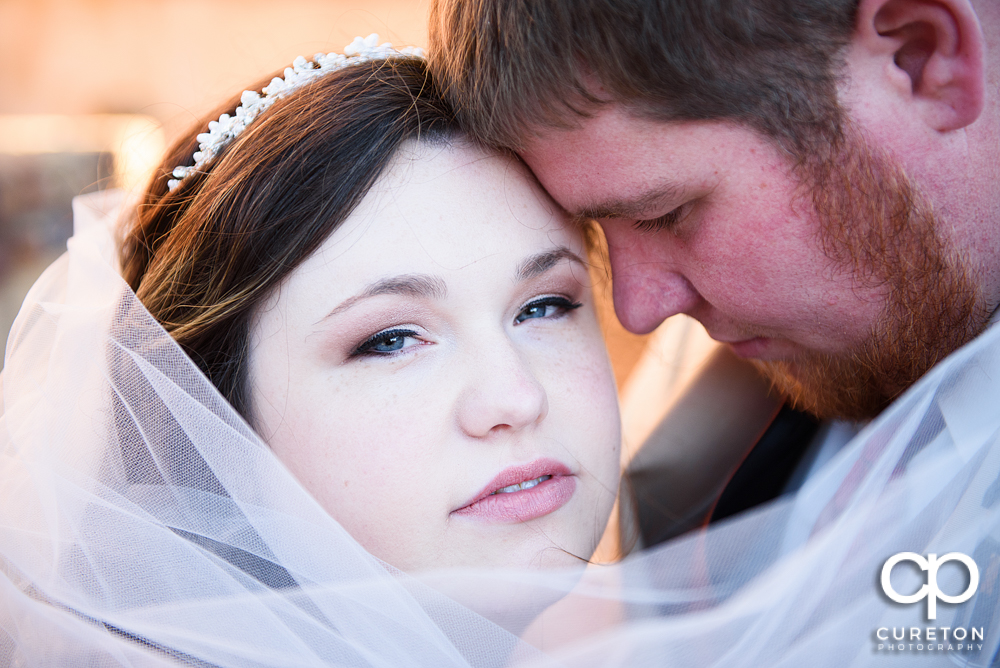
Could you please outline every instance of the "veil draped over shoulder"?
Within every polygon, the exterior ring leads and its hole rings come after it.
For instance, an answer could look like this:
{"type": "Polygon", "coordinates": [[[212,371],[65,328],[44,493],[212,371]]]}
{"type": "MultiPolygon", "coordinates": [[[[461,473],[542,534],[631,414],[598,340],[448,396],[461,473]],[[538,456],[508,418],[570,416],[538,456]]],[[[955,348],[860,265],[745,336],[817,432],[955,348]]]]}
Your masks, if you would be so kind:
{"type": "MultiPolygon", "coordinates": [[[[612,565],[571,572],[461,571],[405,575],[371,556],[314,501],[142,306],[117,273],[108,218],[117,215],[117,203],[104,196],[75,201],[76,232],[66,254],[47,270],[29,293],[10,335],[3,374],[0,425],[0,665],[389,666],[765,666],[992,665],[1000,643],[1000,330],[995,326],[935,368],[792,496],[612,565]],[[928,596],[910,604],[894,602],[883,590],[881,575],[886,559],[904,551],[926,559],[958,552],[973,559],[979,578],[954,559],[936,571],[936,619],[928,620],[928,596]],[[977,583],[975,594],[960,604],[951,600],[977,583]]],[[[891,591],[909,595],[935,580],[909,560],[891,569],[891,591]]]]}

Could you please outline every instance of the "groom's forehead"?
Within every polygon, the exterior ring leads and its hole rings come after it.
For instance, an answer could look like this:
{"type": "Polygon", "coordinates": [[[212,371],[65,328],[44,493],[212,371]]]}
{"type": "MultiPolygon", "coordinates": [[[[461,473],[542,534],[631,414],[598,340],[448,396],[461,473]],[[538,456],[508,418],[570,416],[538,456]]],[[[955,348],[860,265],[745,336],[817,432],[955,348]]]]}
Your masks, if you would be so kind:
{"type": "Polygon", "coordinates": [[[522,157],[551,195],[572,215],[579,218],[643,218],[653,211],[660,213],[702,195],[720,183],[731,179],[742,180],[752,174],[785,177],[789,175],[791,162],[773,140],[745,125],[728,121],[663,121],[634,115],[624,108],[609,107],[602,112],[575,124],[573,128],[534,132],[521,153],[522,157]]]}

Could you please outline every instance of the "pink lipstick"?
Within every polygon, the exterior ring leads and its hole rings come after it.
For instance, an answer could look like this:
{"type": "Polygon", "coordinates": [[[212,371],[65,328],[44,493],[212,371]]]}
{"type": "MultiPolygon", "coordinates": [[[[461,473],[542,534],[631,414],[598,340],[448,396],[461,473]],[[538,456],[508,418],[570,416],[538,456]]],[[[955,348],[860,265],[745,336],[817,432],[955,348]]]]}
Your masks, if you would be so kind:
{"type": "Polygon", "coordinates": [[[472,499],[453,513],[490,522],[507,523],[525,522],[553,512],[567,503],[575,492],[576,478],[564,464],[551,459],[539,459],[527,464],[508,467],[502,471],[472,499]]]}

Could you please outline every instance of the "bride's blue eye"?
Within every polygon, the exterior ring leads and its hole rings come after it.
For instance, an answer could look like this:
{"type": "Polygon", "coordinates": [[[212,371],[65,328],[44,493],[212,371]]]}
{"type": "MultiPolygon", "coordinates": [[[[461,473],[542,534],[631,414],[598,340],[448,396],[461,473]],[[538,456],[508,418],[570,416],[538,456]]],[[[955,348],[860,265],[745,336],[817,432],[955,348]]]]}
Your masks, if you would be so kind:
{"type": "Polygon", "coordinates": [[[415,331],[407,329],[391,329],[379,332],[370,337],[356,348],[351,356],[374,355],[390,355],[412,345],[407,343],[407,339],[413,339],[418,335],[415,331]]]}
{"type": "Polygon", "coordinates": [[[515,318],[515,323],[521,323],[529,319],[558,317],[583,305],[580,303],[576,303],[563,297],[555,296],[548,296],[530,302],[524,306],[515,318]]]}

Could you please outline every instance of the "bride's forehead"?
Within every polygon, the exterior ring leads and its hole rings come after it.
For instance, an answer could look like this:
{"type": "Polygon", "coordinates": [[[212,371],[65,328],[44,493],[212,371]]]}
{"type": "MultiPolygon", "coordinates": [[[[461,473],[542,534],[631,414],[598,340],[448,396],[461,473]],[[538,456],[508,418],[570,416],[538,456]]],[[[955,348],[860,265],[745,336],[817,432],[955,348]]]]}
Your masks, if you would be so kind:
{"type": "Polygon", "coordinates": [[[323,245],[323,252],[337,257],[373,253],[383,256],[416,251],[437,260],[442,253],[453,258],[467,254],[466,261],[474,260],[476,255],[536,252],[539,245],[580,246],[579,233],[562,212],[547,196],[524,165],[510,156],[486,151],[463,142],[437,143],[407,142],[392,160],[383,174],[356,208],[323,245]]]}
{"type": "Polygon", "coordinates": [[[356,211],[361,214],[396,204],[400,206],[414,207],[414,212],[431,214],[455,210],[471,216],[470,206],[489,204],[492,208],[480,210],[480,214],[519,216],[525,214],[547,218],[561,218],[562,212],[543,190],[528,168],[517,158],[511,155],[487,150],[460,139],[444,142],[406,141],[402,145],[356,211]]]}
{"type": "Polygon", "coordinates": [[[411,173],[404,178],[383,179],[330,237],[290,275],[281,298],[302,308],[304,321],[314,322],[338,304],[387,281],[418,279],[441,287],[435,293],[452,300],[489,295],[503,300],[518,292],[525,266],[539,262],[538,257],[585,258],[586,250],[581,232],[548,199],[521,164],[501,155],[493,155],[464,148],[440,147],[401,162],[411,173]]]}

